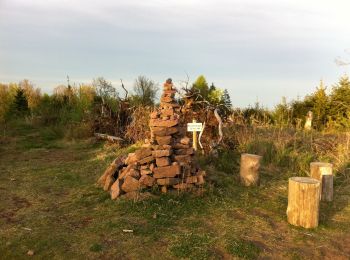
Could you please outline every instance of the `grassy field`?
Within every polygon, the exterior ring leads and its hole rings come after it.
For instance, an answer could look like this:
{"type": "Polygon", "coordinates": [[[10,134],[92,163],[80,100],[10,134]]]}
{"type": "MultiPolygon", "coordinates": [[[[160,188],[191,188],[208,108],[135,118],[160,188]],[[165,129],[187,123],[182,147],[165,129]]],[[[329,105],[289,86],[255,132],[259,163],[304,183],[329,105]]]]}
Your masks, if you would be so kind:
{"type": "Polygon", "coordinates": [[[343,174],[335,178],[335,195],[333,203],[321,203],[320,224],[317,229],[309,230],[293,227],[286,222],[287,192],[287,179],[297,174],[272,164],[264,165],[262,172],[262,182],[259,188],[246,188],[240,186],[237,178],[239,155],[227,154],[213,164],[208,158],[200,158],[201,163],[208,173],[209,182],[202,193],[177,195],[171,194],[157,196],[151,199],[137,202],[124,200],[112,201],[107,193],[94,184],[106,167],[117,155],[132,151],[136,147],[120,148],[97,143],[92,140],[70,141],[62,139],[59,131],[51,128],[36,128],[23,124],[15,125],[2,134],[0,144],[0,259],[17,259],[28,258],[27,253],[29,249],[34,251],[34,258],[43,259],[231,259],[239,258],[248,259],[264,258],[269,259],[350,259],[350,177],[343,174]],[[134,233],[124,233],[122,229],[131,229],[134,233]]]}

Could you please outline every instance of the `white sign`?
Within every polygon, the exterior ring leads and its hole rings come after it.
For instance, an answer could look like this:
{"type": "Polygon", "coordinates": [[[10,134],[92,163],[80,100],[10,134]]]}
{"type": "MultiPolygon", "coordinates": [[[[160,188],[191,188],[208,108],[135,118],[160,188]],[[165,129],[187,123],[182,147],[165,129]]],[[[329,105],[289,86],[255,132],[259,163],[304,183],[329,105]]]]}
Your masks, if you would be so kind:
{"type": "Polygon", "coordinates": [[[198,131],[198,132],[202,131],[202,123],[188,123],[187,126],[187,131],[192,132],[198,131]]]}

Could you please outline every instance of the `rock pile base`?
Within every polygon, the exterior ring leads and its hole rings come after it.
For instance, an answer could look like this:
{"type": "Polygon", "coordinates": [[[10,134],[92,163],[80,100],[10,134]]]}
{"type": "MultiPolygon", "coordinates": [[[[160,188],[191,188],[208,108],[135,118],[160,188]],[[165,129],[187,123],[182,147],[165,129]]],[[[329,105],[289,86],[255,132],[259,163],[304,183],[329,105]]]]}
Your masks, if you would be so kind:
{"type": "Polygon", "coordinates": [[[163,92],[159,109],[151,113],[149,125],[151,130],[151,140],[134,153],[115,159],[100,178],[98,182],[105,190],[110,192],[112,200],[122,195],[131,198],[136,197],[141,191],[149,189],[155,186],[159,186],[162,192],[167,192],[168,189],[185,190],[196,188],[204,184],[205,171],[200,170],[193,162],[194,151],[191,145],[191,140],[185,136],[185,129],[179,125],[179,115],[180,107],[174,98],[176,91],[173,87],[171,79],[168,79],[164,85],[163,92]]]}

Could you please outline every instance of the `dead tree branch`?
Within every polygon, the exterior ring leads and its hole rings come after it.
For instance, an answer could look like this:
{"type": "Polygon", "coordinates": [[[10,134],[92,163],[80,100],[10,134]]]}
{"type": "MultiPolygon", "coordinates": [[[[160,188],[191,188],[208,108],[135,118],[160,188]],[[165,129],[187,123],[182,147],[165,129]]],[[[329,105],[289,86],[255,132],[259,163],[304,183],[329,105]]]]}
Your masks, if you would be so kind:
{"type": "Polygon", "coordinates": [[[128,97],[128,92],[123,83],[122,79],[120,79],[122,86],[122,87],[126,93],[125,94],[125,99],[124,97],[125,101],[128,97]]]}

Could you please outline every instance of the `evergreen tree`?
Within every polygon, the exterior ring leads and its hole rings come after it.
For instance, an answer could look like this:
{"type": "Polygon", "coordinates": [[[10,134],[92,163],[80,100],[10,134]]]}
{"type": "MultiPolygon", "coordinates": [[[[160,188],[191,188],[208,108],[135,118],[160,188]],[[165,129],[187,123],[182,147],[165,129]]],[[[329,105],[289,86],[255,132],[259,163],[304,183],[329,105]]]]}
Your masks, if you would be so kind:
{"type": "Polygon", "coordinates": [[[225,119],[232,113],[232,109],[231,111],[232,105],[231,100],[228,92],[226,88],[222,93],[220,100],[220,113],[223,117],[225,119]]]}
{"type": "Polygon", "coordinates": [[[330,95],[330,106],[329,111],[330,119],[331,123],[334,123],[338,126],[343,127],[350,127],[350,82],[349,77],[346,75],[339,80],[339,82],[337,85],[333,86],[332,91],[330,95]]]}
{"type": "Polygon", "coordinates": [[[323,81],[320,81],[320,84],[313,95],[313,107],[312,111],[314,115],[314,123],[313,123],[316,127],[316,128],[320,129],[326,125],[327,115],[328,110],[329,106],[329,101],[328,97],[326,93],[326,89],[324,86],[323,81]]]}
{"type": "Polygon", "coordinates": [[[289,124],[291,120],[291,115],[290,106],[288,105],[286,97],[282,97],[282,99],[281,103],[276,106],[273,112],[273,118],[277,125],[281,126],[285,126],[289,124]]]}
{"type": "Polygon", "coordinates": [[[28,103],[27,99],[22,88],[18,88],[13,102],[13,112],[17,114],[18,115],[24,115],[29,112],[28,103]]]}
{"type": "Polygon", "coordinates": [[[232,103],[230,97],[230,96],[227,89],[225,89],[223,93],[222,100],[222,104],[224,104],[227,108],[231,109],[232,107],[232,103]]]}
{"type": "Polygon", "coordinates": [[[215,83],[212,83],[209,89],[209,92],[215,91],[216,89],[216,88],[214,84],[215,83]]]}

